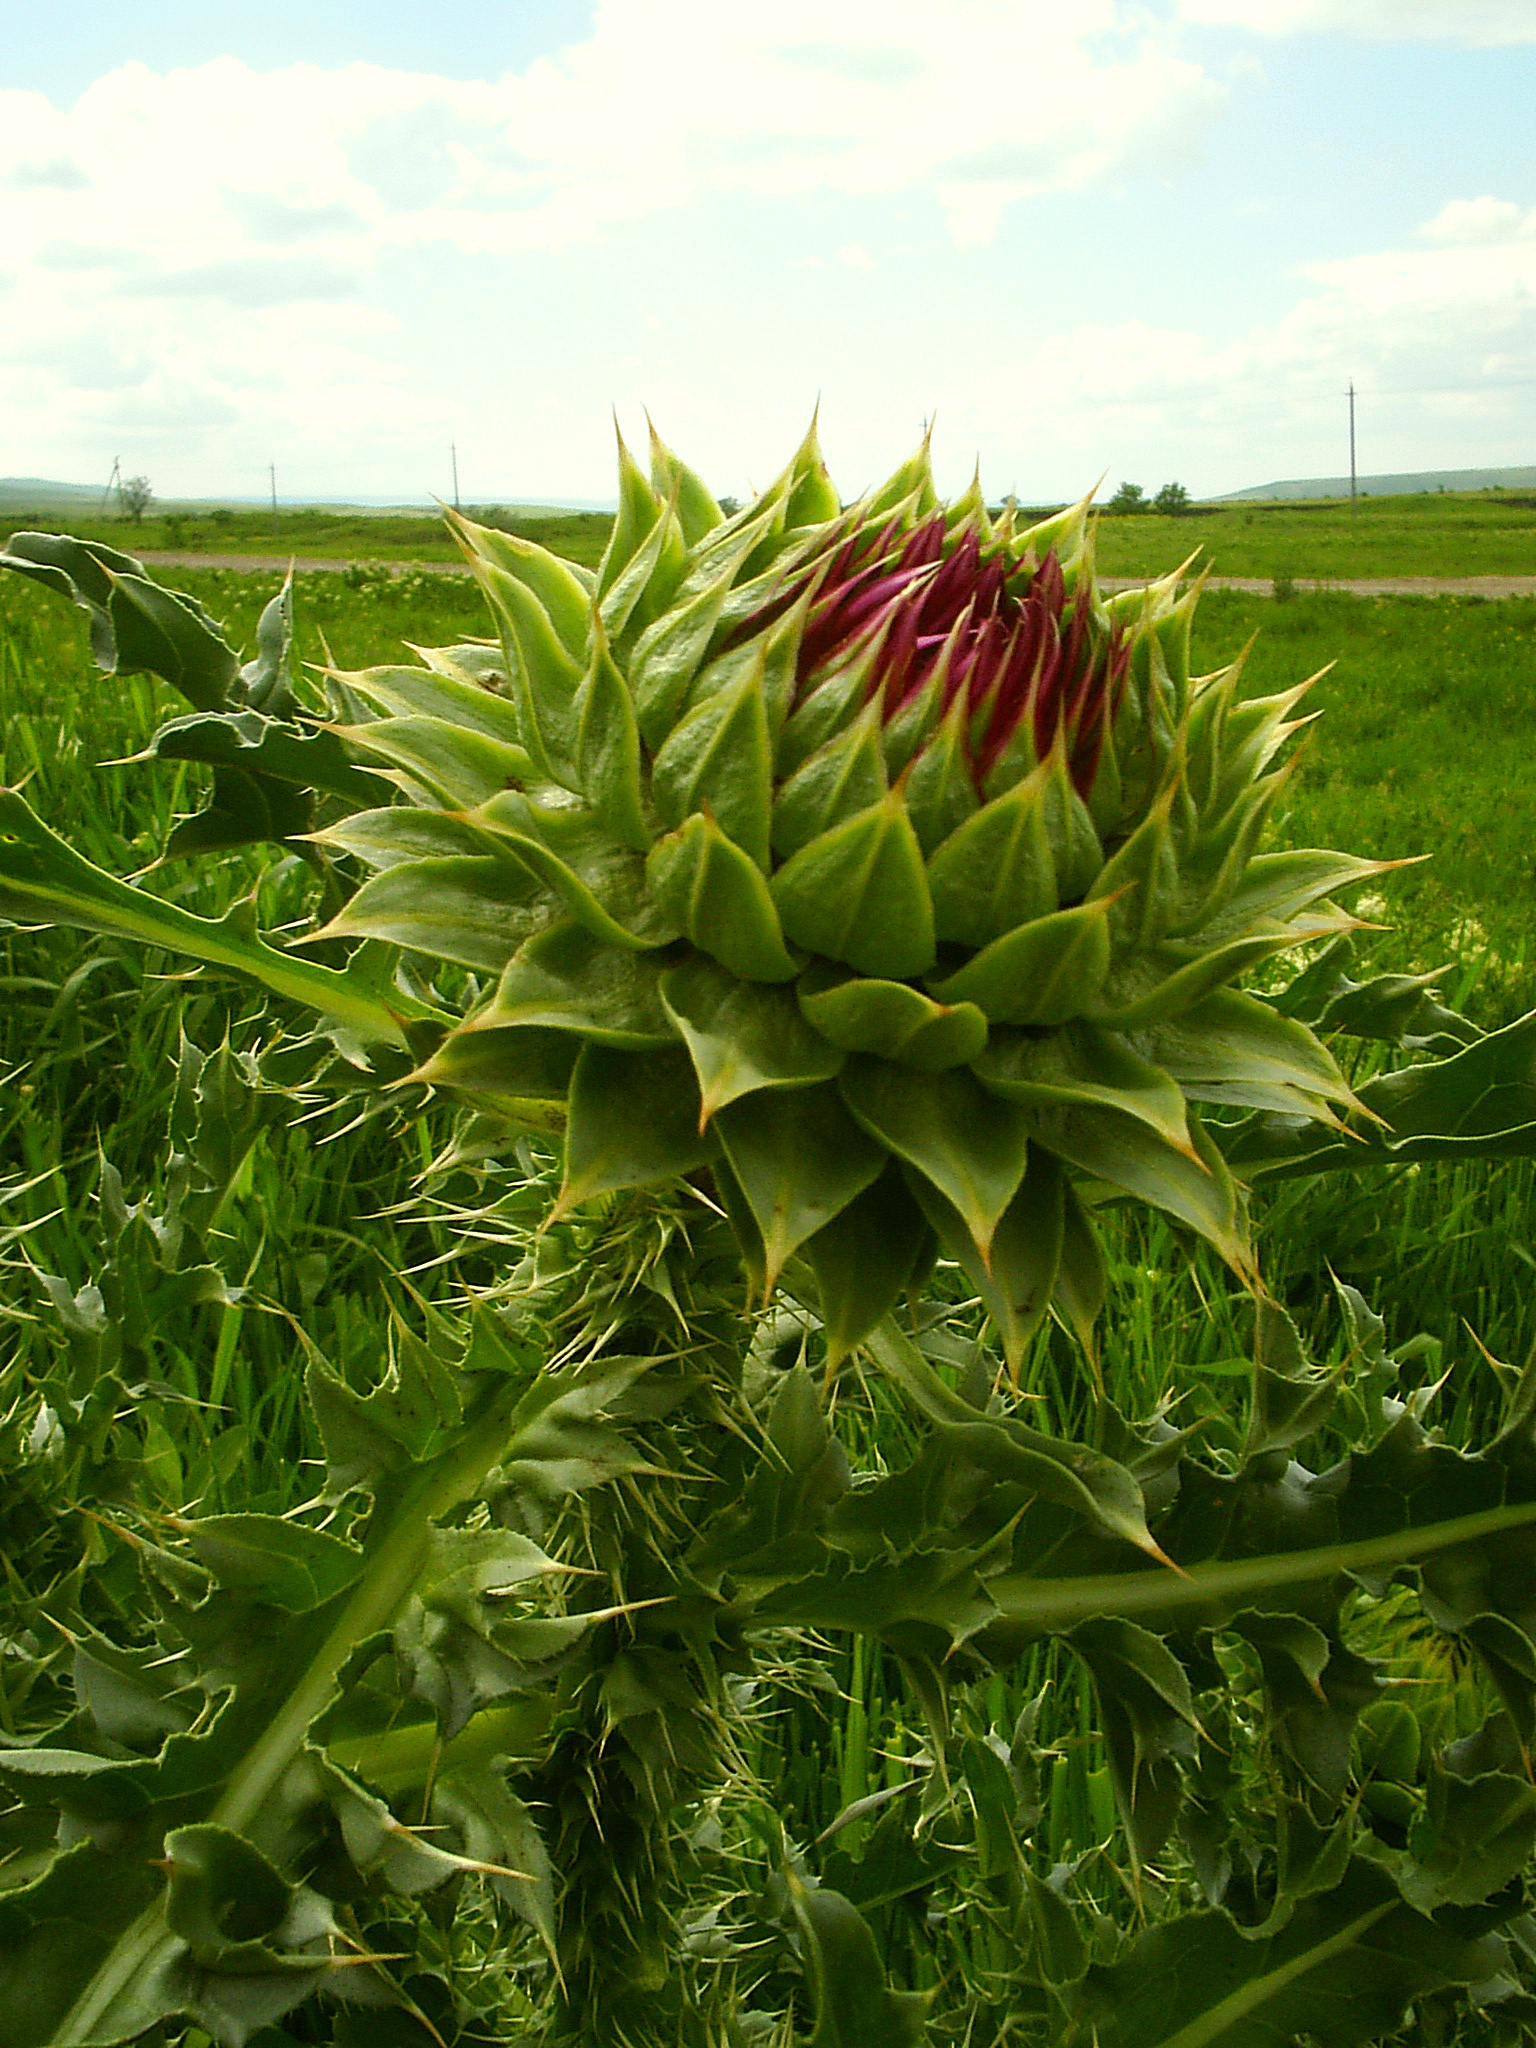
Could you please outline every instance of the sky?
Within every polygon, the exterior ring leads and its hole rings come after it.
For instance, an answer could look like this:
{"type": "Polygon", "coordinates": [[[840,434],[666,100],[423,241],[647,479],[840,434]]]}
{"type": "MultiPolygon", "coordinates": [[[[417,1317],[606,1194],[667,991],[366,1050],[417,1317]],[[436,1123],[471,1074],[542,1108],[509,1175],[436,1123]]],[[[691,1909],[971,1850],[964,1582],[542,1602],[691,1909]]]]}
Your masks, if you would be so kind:
{"type": "Polygon", "coordinates": [[[834,479],[850,498],[898,466],[931,420],[940,488],[962,490],[978,461],[987,494],[1047,504],[1126,480],[1208,494],[1348,470],[1346,387],[1355,384],[1361,473],[1536,463],[1536,0],[778,0],[769,8],[701,0],[195,0],[72,0],[68,8],[0,1],[0,474],[104,483],[115,459],[166,497],[265,494],[272,464],[283,499],[452,496],[452,448],[465,504],[612,499],[615,425],[643,444],[645,418],[721,492],[743,497],[782,468],[815,410],[834,479]]]}

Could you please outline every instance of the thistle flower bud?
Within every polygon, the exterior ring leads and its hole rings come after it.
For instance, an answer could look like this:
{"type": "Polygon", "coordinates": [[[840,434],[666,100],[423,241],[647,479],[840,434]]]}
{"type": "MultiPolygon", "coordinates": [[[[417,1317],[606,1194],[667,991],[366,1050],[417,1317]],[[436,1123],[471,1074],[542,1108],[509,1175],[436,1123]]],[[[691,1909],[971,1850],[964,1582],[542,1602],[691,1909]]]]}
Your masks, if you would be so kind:
{"type": "Polygon", "coordinates": [[[657,441],[648,481],[621,444],[619,515],[595,576],[518,539],[455,518],[455,529],[498,621],[505,696],[485,690],[486,647],[434,651],[423,668],[340,677],[351,744],[395,777],[402,801],[347,820],[327,835],[378,868],[329,929],[399,942],[499,976],[419,1075],[516,1116],[558,1100],[566,1109],[564,1208],[607,1190],[707,1170],[765,1294],[793,1258],[815,1278],[833,1358],[864,1336],[941,1247],[971,1275],[1013,1364],[1050,1308],[1087,1338],[1105,1284],[1087,1206],[1102,1193],[1128,1193],[1168,1211],[1249,1271],[1242,1194],[1199,1121],[1202,1102],[1333,1120],[1354,1098],[1322,1044],[1233,983],[1267,956],[1353,922],[1330,898],[1381,865],[1330,852],[1257,852],[1304,684],[1268,700],[1239,697],[1239,663],[1200,677],[1188,665],[1194,589],[1173,577],[1108,598],[1095,585],[1087,503],[1026,530],[989,516],[978,485],[947,509],[936,500],[925,447],[868,500],[843,509],[811,432],[784,474],[749,507],[726,520],[699,479],[657,441]]]}

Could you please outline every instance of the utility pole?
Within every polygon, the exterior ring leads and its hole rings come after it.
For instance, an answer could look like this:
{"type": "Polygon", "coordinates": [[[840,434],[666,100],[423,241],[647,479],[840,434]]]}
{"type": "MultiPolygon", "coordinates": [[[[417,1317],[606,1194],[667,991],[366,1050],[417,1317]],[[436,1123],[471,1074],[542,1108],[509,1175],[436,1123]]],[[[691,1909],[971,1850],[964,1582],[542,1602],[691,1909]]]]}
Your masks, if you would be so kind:
{"type": "Polygon", "coordinates": [[[275,478],[275,462],[269,464],[269,472],[271,491],[271,503],[273,520],[274,540],[278,539],[279,529],[278,505],[275,478]]]}
{"type": "Polygon", "coordinates": [[[121,510],[121,476],[120,457],[114,457],[111,474],[104,492],[101,509],[102,514],[105,515],[114,487],[119,491],[119,510],[121,510]]]}
{"type": "Polygon", "coordinates": [[[1355,412],[1355,388],[1352,379],[1347,391],[1349,415],[1350,476],[1350,496],[1352,513],[1356,510],[1357,495],[1355,412]]]}
{"type": "Polygon", "coordinates": [[[460,496],[456,446],[456,442],[452,442],[451,449],[453,484],[453,497],[454,507],[456,512],[460,510],[460,496]]]}

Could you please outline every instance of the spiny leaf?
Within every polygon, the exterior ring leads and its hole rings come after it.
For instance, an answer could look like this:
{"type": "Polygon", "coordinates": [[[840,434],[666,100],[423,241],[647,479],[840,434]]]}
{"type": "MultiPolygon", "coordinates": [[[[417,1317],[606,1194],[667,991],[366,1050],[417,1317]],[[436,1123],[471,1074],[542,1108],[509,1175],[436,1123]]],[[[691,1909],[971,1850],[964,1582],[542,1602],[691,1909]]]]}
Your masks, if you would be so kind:
{"type": "Polygon", "coordinates": [[[550,896],[542,882],[519,861],[480,854],[398,862],[363,883],[333,920],[305,940],[308,944],[336,937],[366,937],[402,946],[428,956],[499,974],[520,943],[549,923],[550,896]]]}
{"type": "Polygon", "coordinates": [[[434,1015],[429,1006],[396,990],[383,995],[361,976],[316,966],[270,948],[257,935],[250,906],[240,904],[219,920],[205,920],[104,873],[78,854],[38,819],[17,791],[0,789],[0,913],[20,923],[72,925],[163,947],[210,965],[231,968],[312,1009],[337,1018],[366,1039],[405,1043],[404,1019],[434,1015]]]}
{"type": "Polygon", "coordinates": [[[1060,1025],[1092,1008],[1110,966],[1109,903],[1098,900],[1033,921],[992,942],[956,972],[930,984],[930,994],[943,1003],[974,1002],[995,1023],[1041,1026],[1060,1025]]]}
{"type": "Polygon", "coordinates": [[[844,962],[865,974],[900,979],[927,972],[934,960],[932,909],[918,844],[899,791],[893,791],[879,803],[836,826],[804,846],[776,871],[770,887],[787,936],[810,951],[844,962]]]}
{"type": "Polygon", "coordinates": [[[766,1254],[768,1287],[772,1287],[787,1257],[877,1178],[885,1163],[885,1153],[859,1130],[830,1083],[810,1088],[762,1090],[729,1103],[716,1117],[714,1126],[760,1229],[766,1254]]]}
{"type": "Polygon", "coordinates": [[[682,1176],[703,1163],[708,1153],[700,1135],[701,1103],[690,1056],[683,1048],[635,1054],[590,1041],[580,1053],[571,1081],[565,1151],[565,1173],[555,1214],[563,1214],[596,1193],[682,1176]]]}
{"type": "Polygon", "coordinates": [[[678,1036],[661,1003],[658,992],[662,969],[656,955],[611,944],[572,918],[548,924],[525,941],[502,974],[494,996],[459,1030],[459,1039],[512,1026],[537,1026],[572,1032],[585,1038],[636,1049],[660,1049],[678,1036]]]}
{"type": "Polygon", "coordinates": [[[661,1002],[692,1055],[702,1095],[701,1115],[706,1122],[723,1105],[762,1088],[805,1087],[834,1077],[846,1055],[818,1035],[804,1019],[792,993],[782,986],[740,981],[706,958],[697,957],[665,973],[660,985],[661,1002]]]}
{"type": "Polygon", "coordinates": [[[1265,1938],[1247,1937],[1220,1912],[1190,1915],[1147,1931],[1114,1966],[1090,1968],[1082,1988],[1072,2042],[1103,2048],[1253,2048],[1306,2035],[1325,2048],[1352,2048],[1394,2029],[1413,1998],[1441,1986],[1484,1982],[1499,1969],[1500,1944],[1444,1931],[1408,1907],[1384,1870],[1357,1857],[1338,1889],[1299,1901],[1279,1931],[1265,1938]]]}
{"type": "Polygon", "coordinates": [[[766,879],[750,855],[728,838],[708,813],[699,813],[657,843],[646,863],[646,877],[659,905],[691,942],[734,974],[751,981],[778,982],[794,979],[799,964],[785,946],[783,929],[766,879]]]}
{"type": "Polygon", "coordinates": [[[195,600],[154,583],[141,562],[102,543],[39,533],[14,533],[0,559],[1,565],[68,595],[89,616],[93,654],[99,667],[109,675],[148,671],[161,676],[201,711],[225,709],[239,673],[239,662],[215,623],[195,600]]]}
{"type": "Polygon", "coordinates": [[[805,1250],[818,1283],[830,1369],[880,1322],[912,1281],[931,1238],[921,1209],[912,1201],[895,1166],[888,1166],[882,1175],[805,1242],[805,1250]]]}
{"type": "Polygon", "coordinates": [[[871,1053],[926,1073],[974,1062],[987,1041],[987,1019],[973,1003],[944,1006],[907,983],[847,974],[824,962],[814,962],[799,979],[796,991],[802,1011],[819,1033],[830,1042],[851,1051],[871,1053]]]}
{"type": "Polygon", "coordinates": [[[1023,1179],[1028,1153],[1025,1117],[1011,1105],[987,1096],[968,1072],[957,1068],[934,1074],[917,1074],[869,1057],[854,1057],[843,1070],[838,1083],[846,1103],[867,1131],[926,1178],[958,1211],[985,1261],[994,1231],[1023,1179]]]}

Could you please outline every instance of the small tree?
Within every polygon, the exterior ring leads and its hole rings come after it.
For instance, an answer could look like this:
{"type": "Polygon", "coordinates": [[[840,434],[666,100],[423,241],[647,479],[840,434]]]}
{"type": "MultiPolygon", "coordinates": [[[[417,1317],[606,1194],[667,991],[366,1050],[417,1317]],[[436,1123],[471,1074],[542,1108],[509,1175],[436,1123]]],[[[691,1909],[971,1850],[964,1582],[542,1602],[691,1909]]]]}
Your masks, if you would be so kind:
{"type": "Polygon", "coordinates": [[[741,509],[741,504],[738,499],[730,495],[721,496],[717,501],[722,512],[727,518],[735,516],[741,509]]]}
{"type": "Polygon", "coordinates": [[[1112,514],[1145,512],[1149,507],[1141,485],[1123,481],[1108,504],[1107,510],[1112,514]]]}
{"type": "Polygon", "coordinates": [[[141,524],[152,500],[152,488],[150,480],[145,475],[136,475],[122,480],[119,487],[119,501],[123,514],[136,525],[141,524]]]}
{"type": "Polygon", "coordinates": [[[1190,495],[1182,483],[1174,481],[1164,484],[1158,491],[1153,501],[1153,509],[1160,514],[1176,516],[1189,510],[1191,505],[1190,495]]]}

